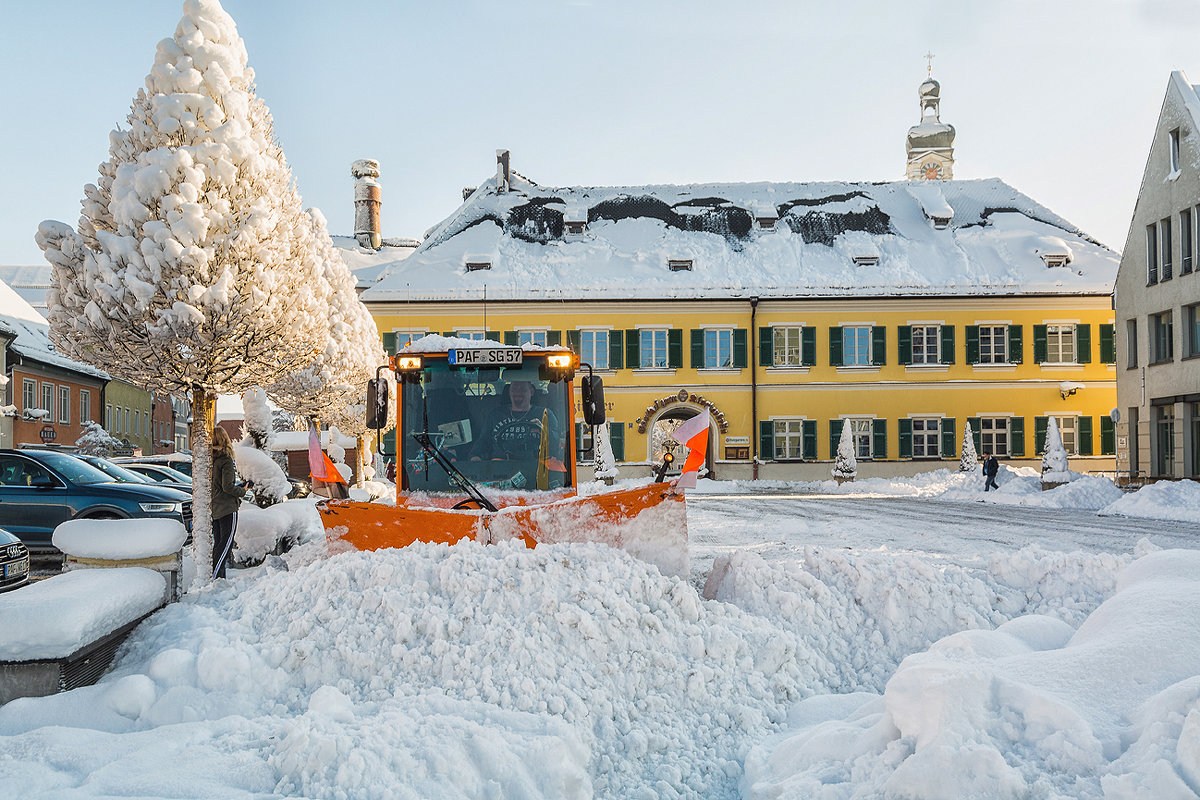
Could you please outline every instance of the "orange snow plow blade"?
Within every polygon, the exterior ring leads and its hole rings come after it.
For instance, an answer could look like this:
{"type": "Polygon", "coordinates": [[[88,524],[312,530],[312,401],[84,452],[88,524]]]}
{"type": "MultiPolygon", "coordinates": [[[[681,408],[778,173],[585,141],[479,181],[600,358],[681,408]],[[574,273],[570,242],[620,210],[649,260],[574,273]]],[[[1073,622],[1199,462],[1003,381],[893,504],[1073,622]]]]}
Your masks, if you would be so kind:
{"type": "Polygon", "coordinates": [[[329,501],[320,512],[330,543],[340,543],[361,551],[404,546],[417,542],[453,543],[466,538],[488,543],[520,538],[530,547],[540,543],[598,542],[627,551],[634,556],[658,566],[663,573],[687,578],[689,565],[684,494],[670,483],[656,483],[644,486],[590,495],[580,495],[534,505],[507,505],[495,512],[342,501],[329,501]]]}

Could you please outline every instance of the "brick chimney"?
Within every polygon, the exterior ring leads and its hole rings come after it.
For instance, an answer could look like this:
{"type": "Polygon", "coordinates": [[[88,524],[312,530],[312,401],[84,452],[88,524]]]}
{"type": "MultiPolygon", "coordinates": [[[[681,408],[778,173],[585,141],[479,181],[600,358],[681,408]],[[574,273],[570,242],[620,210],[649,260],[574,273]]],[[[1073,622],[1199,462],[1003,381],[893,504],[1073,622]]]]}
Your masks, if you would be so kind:
{"type": "Polygon", "coordinates": [[[508,191],[510,183],[510,152],[504,149],[496,150],[497,164],[497,176],[498,192],[502,193],[508,191]]]}
{"type": "Polygon", "coordinates": [[[353,162],[351,172],[355,180],[355,209],[354,234],[360,246],[365,248],[378,249],[382,246],[382,237],[380,217],[380,210],[382,202],[382,193],[381,188],[375,179],[379,177],[379,163],[372,159],[362,159],[353,162]]]}

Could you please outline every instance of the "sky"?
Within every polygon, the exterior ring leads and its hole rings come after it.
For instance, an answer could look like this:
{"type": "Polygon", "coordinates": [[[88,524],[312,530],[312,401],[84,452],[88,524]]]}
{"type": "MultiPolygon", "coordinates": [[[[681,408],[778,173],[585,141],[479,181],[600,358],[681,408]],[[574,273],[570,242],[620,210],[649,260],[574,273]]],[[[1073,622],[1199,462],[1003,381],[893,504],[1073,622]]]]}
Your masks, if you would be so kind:
{"type": "MultiPolygon", "coordinates": [[[[903,178],[905,132],[920,119],[916,88],[927,75],[927,51],[942,89],[942,120],[956,126],[956,178],[1000,177],[1116,250],[1122,249],[1170,70],[1181,69],[1200,82],[1200,5],[1186,0],[981,0],[972,3],[750,0],[736,4],[712,0],[470,0],[430,3],[371,0],[225,0],[224,7],[236,21],[305,205],[321,208],[333,234],[353,233],[353,160],[372,157],[381,163],[384,237],[418,237],[458,208],[463,190],[494,174],[496,149],[510,149],[515,171],[549,186],[760,181],[897,180],[903,178]]],[[[41,219],[77,222],[82,191],[107,156],[108,133],[123,120],[151,65],[157,42],[173,33],[183,5],[176,0],[62,0],[50,4],[0,0],[0,69],[5,111],[0,140],[6,168],[0,180],[0,264],[43,263],[32,237],[41,219]]]]}

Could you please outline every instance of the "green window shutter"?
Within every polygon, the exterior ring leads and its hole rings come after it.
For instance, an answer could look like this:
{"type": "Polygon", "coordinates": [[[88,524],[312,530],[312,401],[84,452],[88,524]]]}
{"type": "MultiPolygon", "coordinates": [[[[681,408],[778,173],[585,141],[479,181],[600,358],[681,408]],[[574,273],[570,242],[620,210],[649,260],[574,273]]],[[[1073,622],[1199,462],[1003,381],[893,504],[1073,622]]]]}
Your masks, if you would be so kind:
{"type": "Polygon", "coordinates": [[[1047,361],[1047,325],[1033,325],[1033,359],[1035,364],[1040,364],[1047,361]]]}
{"type": "Polygon", "coordinates": [[[690,331],[690,342],[691,368],[696,369],[700,369],[705,366],[704,355],[704,330],[700,329],[694,329],[690,331]]]}
{"type": "Polygon", "coordinates": [[[457,336],[456,331],[447,331],[443,333],[443,336],[448,338],[455,337],[457,336]]]}
{"type": "Polygon", "coordinates": [[[816,420],[804,420],[802,423],[802,459],[809,461],[814,461],[818,459],[817,446],[817,424],[816,420]]]}
{"type": "Polygon", "coordinates": [[[1048,417],[1043,416],[1039,416],[1034,418],[1035,444],[1035,455],[1044,454],[1046,446],[1046,441],[1048,434],[1048,417]]]}
{"type": "Polygon", "coordinates": [[[979,363],[980,354],[979,341],[979,327],[971,324],[965,327],[966,334],[965,336],[966,364],[975,364],[979,363]]]}
{"type": "Polygon", "coordinates": [[[1100,431],[1101,455],[1115,455],[1116,450],[1115,443],[1115,424],[1109,416],[1100,416],[1100,431]]]}
{"type": "Polygon", "coordinates": [[[955,329],[953,325],[944,325],[940,327],[941,344],[940,363],[945,364],[955,364],[955,329]]]}
{"type": "Polygon", "coordinates": [[[898,359],[897,363],[901,365],[908,365],[912,363],[912,339],[911,326],[903,325],[898,327],[898,334],[897,338],[898,346],[898,359]]]}
{"type": "Polygon", "coordinates": [[[1008,342],[1009,348],[1008,359],[1008,363],[1015,364],[1019,364],[1023,363],[1023,335],[1022,326],[1018,325],[1010,325],[1008,328],[1008,342]]]}
{"type": "Polygon", "coordinates": [[[872,421],[872,458],[878,460],[882,460],[887,458],[887,419],[876,419],[872,421]]]}
{"type": "Polygon", "coordinates": [[[609,368],[614,370],[623,368],[624,343],[623,331],[619,330],[609,330],[609,368]]]}
{"type": "Polygon", "coordinates": [[[558,330],[549,330],[547,333],[547,346],[559,346],[562,342],[562,332],[558,330]]]}
{"type": "Polygon", "coordinates": [[[814,327],[804,327],[801,331],[801,366],[814,366],[816,362],[815,360],[816,344],[816,331],[814,327]]]}
{"type": "Polygon", "coordinates": [[[830,366],[843,366],[843,352],[842,329],[836,326],[829,328],[830,338],[829,344],[830,360],[830,366]]]}
{"type": "Polygon", "coordinates": [[[761,420],[759,424],[760,428],[760,439],[759,456],[760,460],[772,460],[775,458],[774,441],[774,423],[769,420],[761,420]]]}
{"type": "Polygon", "coordinates": [[[972,429],[972,436],[975,449],[977,456],[982,455],[982,435],[980,421],[978,418],[974,418],[972,429]]]}
{"type": "Polygon", "coordinates": [[[1080,324],[1075,326],[1076,350],[1076,362],[1082,364],[1091,363],[1091,348],[1090,325],[1086,324],[1080,324]]]}
{"type": "Polygon", "coordinates": [[[830,421],[830,458],[836,461],[839,441],[844,423],[843,419],[834,419],[830,421]]]}
{"type": "Polygon", "coordinates": [[[567,333],[568,346],[577,354],[579,354],[581,349],[581,331],[577,330],[568,330],[567,333]]]}
{"type": "Polygon", "coordinates": [[[941,457],[951,459],[955,458],[957,441],[956,434],[956,425],[954,417],[942,418],[940,425],[941,441],[941,457]]]}
{"type": "Polygon", "coordinates": [[[621,462],[625,460],[624,436],[625,423],[617,422],[608,422],[608,428],[611,448],[616,462],[621,462]]]}
{"type": "Polygon", "coordinates": [[[1107,364],[1116,364],[1115,350],[1114,325],[1110,324],[1103,324],[1099,326],[1099,348],[1100,362],[1107,364]]]}
{"type": "Polygon", "coordinates": [[[394,355],[396,351],[396,334],[393,332],[386,332],[381,335],[382,344],[385,350],[389,355],[394,355]]]}
{"type": "Polygon", "coordinates": [[[759,327],[759,365],[766,367],[773,366],[774,362],[773,357],[773,328],[768,326],[759,327]]]}
{"type": "Polygon", "coordinates": [[[873,326],[871,330],[872,340],[871,364],[875,365],[886,365],[887,361],[886,354],[886,326],[873,326]]]}
{"type": "Polygon", "coordinates": [[[1080,416],[1078,419],[1078,447],[1079,455],[1084,456],[1089,456],[1093,455],[1093,424],[1091,416],[1080,416]]]}
{"type": "Polygon", "coordinates": [[[683,360],[682,329],[670,329],[668,332],[668,365],[672,368],[682,368],[683,364],[683,360]]]}
{"type": "Polygon", "coordinates": [[[1009,421],[1010,454],[1015,457],[1025,457],[1025,444],[1024,421],[1024,417],[1011,417],[1009,421]]]}
{"type": "Polygon", "coordinates": [[[898,449],[899,447],[898,457],[902,459],[907,458],[912,459],[912,420],[907,418],[903,418],[898,421],[898,449]]]}
{"type": "Polygon", "coordinates": [[[500,331],[485,331],[485,338],[488,340],[499,343],[502,339],[500,331]]]}
{"type": "Polygon", "coordinates": [[[625,331],[625,351],[626,355],[625,362],[626,367],[630,369],[636,369],[640,368],[640,335],[637,329],[625,331]]]}
{"type": "Polygon", "coordinates": [[[503,335],[505,345],[512,346],[516,346],[518,343],[518,333],[515,331],[505,331],[503,335]]]}
{"type": "Polygon", "coordinates": [[[748,343],[747,330],[739,328],[733,330],[732,334],[733,356],[733,364],[734,368],[742,369],[748,367],[748,343]]]}

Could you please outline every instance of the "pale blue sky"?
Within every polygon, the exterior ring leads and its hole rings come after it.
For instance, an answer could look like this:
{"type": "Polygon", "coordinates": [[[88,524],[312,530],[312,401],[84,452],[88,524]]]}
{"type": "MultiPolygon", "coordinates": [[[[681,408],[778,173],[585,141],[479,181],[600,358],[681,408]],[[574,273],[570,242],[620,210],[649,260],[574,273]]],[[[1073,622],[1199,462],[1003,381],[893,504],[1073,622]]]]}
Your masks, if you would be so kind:
{"type": "MultiPolygon", "coordinates": [[[[386,2],[382,0],[224,0],[239,28],[305,204],[322,208],[334,233],[352,232],[352,160],[369,156],[381,161],[384,236],[418,236],[458,207],[462,190],[492,175],[496,148],[509,148],[514,169],[544,185],[602,185],[720,181],[896,180],[903,177],[905,132],[919,117],[915,88],[925,78],[925,51],[935,52],[933,75],[943,84],[942,118],[958,128],[956,178],[1000,177],[1114,248],[1122,249],[1169,71],[1181,68],[1200,84],[1200,4],[1186,0],[946,0],[809,2],[701,0],[546,0],[386,2]]],[[[108,133],[125,115],[153,60],[156,43],[173,32],[183,5],[175,0],[0,0],[0,69],[4,114],[0,142],[6,168],[0,183],[0,264],[41,263],[32,235],[42,218],[77,221],[82,190],[107,154],[108,133]]]]}

